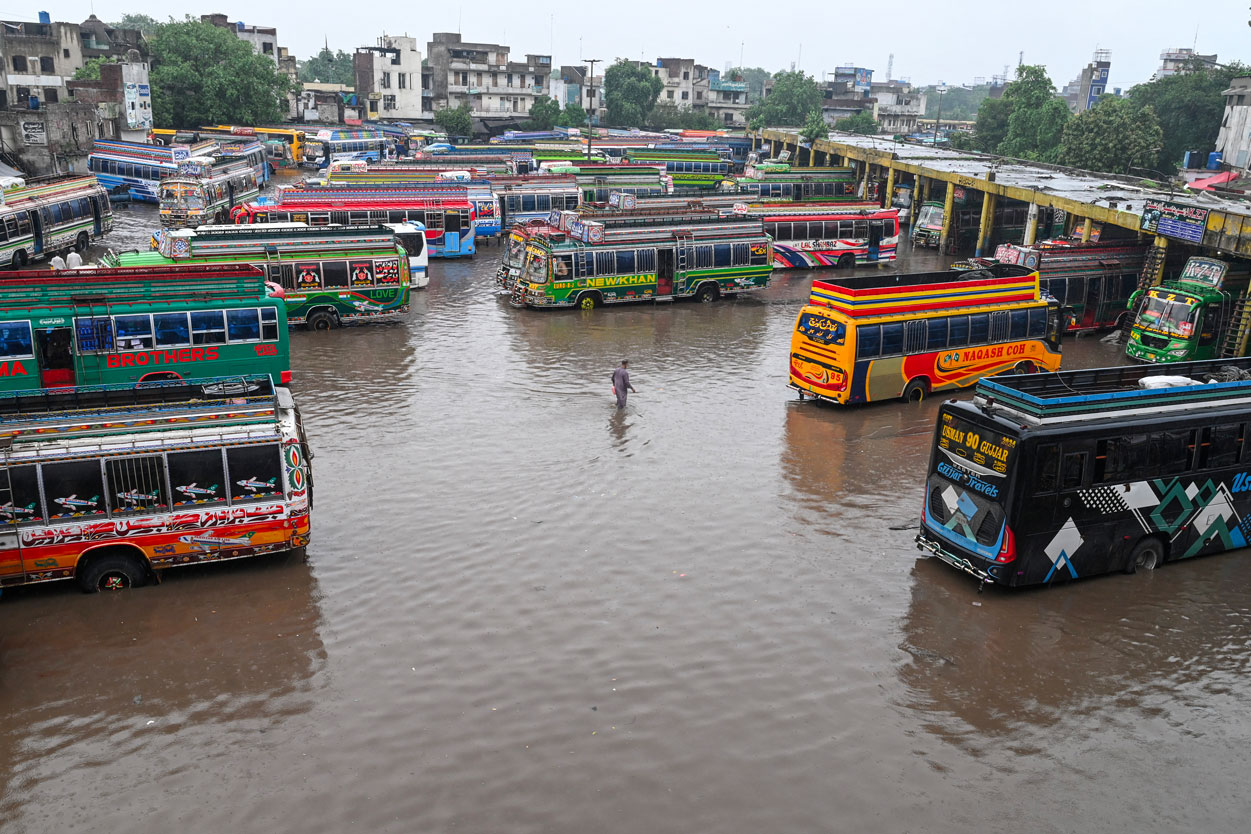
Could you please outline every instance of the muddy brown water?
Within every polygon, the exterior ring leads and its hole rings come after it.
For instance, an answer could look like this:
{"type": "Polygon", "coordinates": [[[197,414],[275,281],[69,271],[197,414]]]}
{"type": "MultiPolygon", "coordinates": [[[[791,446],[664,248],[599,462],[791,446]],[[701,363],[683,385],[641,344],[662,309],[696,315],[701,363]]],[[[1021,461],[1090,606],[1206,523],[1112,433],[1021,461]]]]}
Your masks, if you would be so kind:
{"type": "MultiPolygon", "coordinates": [[[[789,332],[813,274],[782,274],[768,292],[738,301],[569,312],[514,311],[492,293],[497,248],[488,247],[471,262],[437,262],[404,321],[292,337],[295,388],[315,449],[316,502],[308,561],[286,556],[169,572],[161,586],[87,597],[65,584],[4,591],[0,612],[0,828],[7,832],[744,832],[949,832],[1244,831],[1251,685],[1251,559],[1240,553],[1038,591],[977,593],[975,583],[917,552],[912,542],[937,402],[840,410],[797,401],[785,385],[789,332]],[[607,377],[620,358],[629,358],[637,394],[616,414],[607,377]]],[[[1065,344],[1066,367],[1116,364],[1118,349],[1087,339],[1065,344]]],[[[112,244],[143,240],[151,209],[124,211],[112,244]]],[[[929,252],[900,262],[913,271],[937,265],[929,252]]]]}

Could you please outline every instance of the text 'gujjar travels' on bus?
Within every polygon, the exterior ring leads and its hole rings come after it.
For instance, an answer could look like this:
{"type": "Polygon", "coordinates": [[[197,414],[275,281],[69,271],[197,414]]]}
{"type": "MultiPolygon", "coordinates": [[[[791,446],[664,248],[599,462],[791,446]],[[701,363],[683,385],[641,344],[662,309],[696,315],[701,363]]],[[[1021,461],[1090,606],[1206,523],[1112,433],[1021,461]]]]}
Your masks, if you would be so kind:
{"type": "Polygon", "coordinates": [[[790,352],[789,385],[805,396],[842,404],[894,398],[920,400],[931,392],[967,387],[981,377],[1005,372],[1026,373],[1060,368],[1060,324],[1058,303],[1040,292],[1037,270],[1001,264],[994,270],[852,277],[836,282],[814,281],[809,304],[802,308],[795,323],[790,352]]]}
{"type": "Polygon", "coordinates": [[[62,272],[20,271],[0,276],[0,391],[28,390],[60,386],[137,382],[194,377],[266,374],[278,385],[291,381],[286,308],[279,287],[267,284],[263,273],[253,266],[182,266],[172,267],[136,267],[117,269],[81,269],[62,272]]]}
{"type": "Polygon", "coordinates": [[[0,393],[0,452],[6,472],[0,480],[0,585],[16,585],[76,578],[84,591],[115,590],[144,584],[159,571],[177,566],[241,558],[305,547],[310,539],[311,455],[295,402],[286,388],[276,388],[268,376],[239,377],[0,393]]]}
{"type": "Polygon", "coordinates": [[[1166,367],[1139,365],[1022,376],[999,376],[979,380],[972,402],[951,399],[940,406],[926,481],[918,547],[982,581],[1011,586],[1045,584],[1118,571],[1151,570],[1164,563],[1246,547],[1251,530],[1251,459],[1247,442],[1251,421],[1251,357],[1170,364],[1166,367]]]}

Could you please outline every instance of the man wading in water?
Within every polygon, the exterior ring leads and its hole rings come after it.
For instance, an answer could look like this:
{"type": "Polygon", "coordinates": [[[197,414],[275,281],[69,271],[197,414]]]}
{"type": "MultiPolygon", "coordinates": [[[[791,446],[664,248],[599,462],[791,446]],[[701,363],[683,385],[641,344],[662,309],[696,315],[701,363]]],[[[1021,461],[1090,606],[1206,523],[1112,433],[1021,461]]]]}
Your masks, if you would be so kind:
{"type": "Polygon", "coordinates": [[[616,396],[617,408],[622,409],[626,406],[627,398],[627,388],[630,392],[637,393],[630,383],[628,369],[628,360],[622,360],[620,367],[614,370],[612,374],[613,391],[616,396]]]}

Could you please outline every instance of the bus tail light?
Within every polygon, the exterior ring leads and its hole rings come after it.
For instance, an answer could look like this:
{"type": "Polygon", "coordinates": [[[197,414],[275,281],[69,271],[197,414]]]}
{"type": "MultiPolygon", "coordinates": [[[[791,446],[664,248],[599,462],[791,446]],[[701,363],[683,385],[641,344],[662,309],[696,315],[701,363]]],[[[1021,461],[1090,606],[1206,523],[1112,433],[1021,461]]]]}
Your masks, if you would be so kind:
{"type": "Polygon", "coordinates": [[[1010,527],[1005,522],[1004,529],[1003,543],[996,558],[996,562],[1001,563],[1009,563],[1015,560],[1017,555],[1016,551],[1014,535],[1010,527]]]}
{"type": "Polygon", "coordinates": [[[292,374],[290,370],[285,370],[280,372],[280,384],[285,385],[290,384],[292,378],[292,374]]]}

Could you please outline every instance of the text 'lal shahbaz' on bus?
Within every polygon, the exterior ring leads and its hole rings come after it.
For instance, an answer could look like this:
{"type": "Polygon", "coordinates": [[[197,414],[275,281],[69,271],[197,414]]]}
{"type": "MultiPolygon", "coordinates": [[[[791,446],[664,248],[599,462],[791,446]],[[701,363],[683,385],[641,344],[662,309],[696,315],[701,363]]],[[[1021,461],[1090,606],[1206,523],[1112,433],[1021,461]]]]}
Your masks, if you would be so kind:
{"type": "Polygon", "coordinates": [[[967,387],[986,375],[1057,370],[1060,366],[1060,305],[1040,291],[1038,272],[1024,267],[1001,265],[994,270],[860,276],[830,282],[814,281],[809,303],[798,313],[792,338],[789,366],[789,385],[803,396],[844,404],[896,398],[918,401],[932,392],[967,387]]]}

